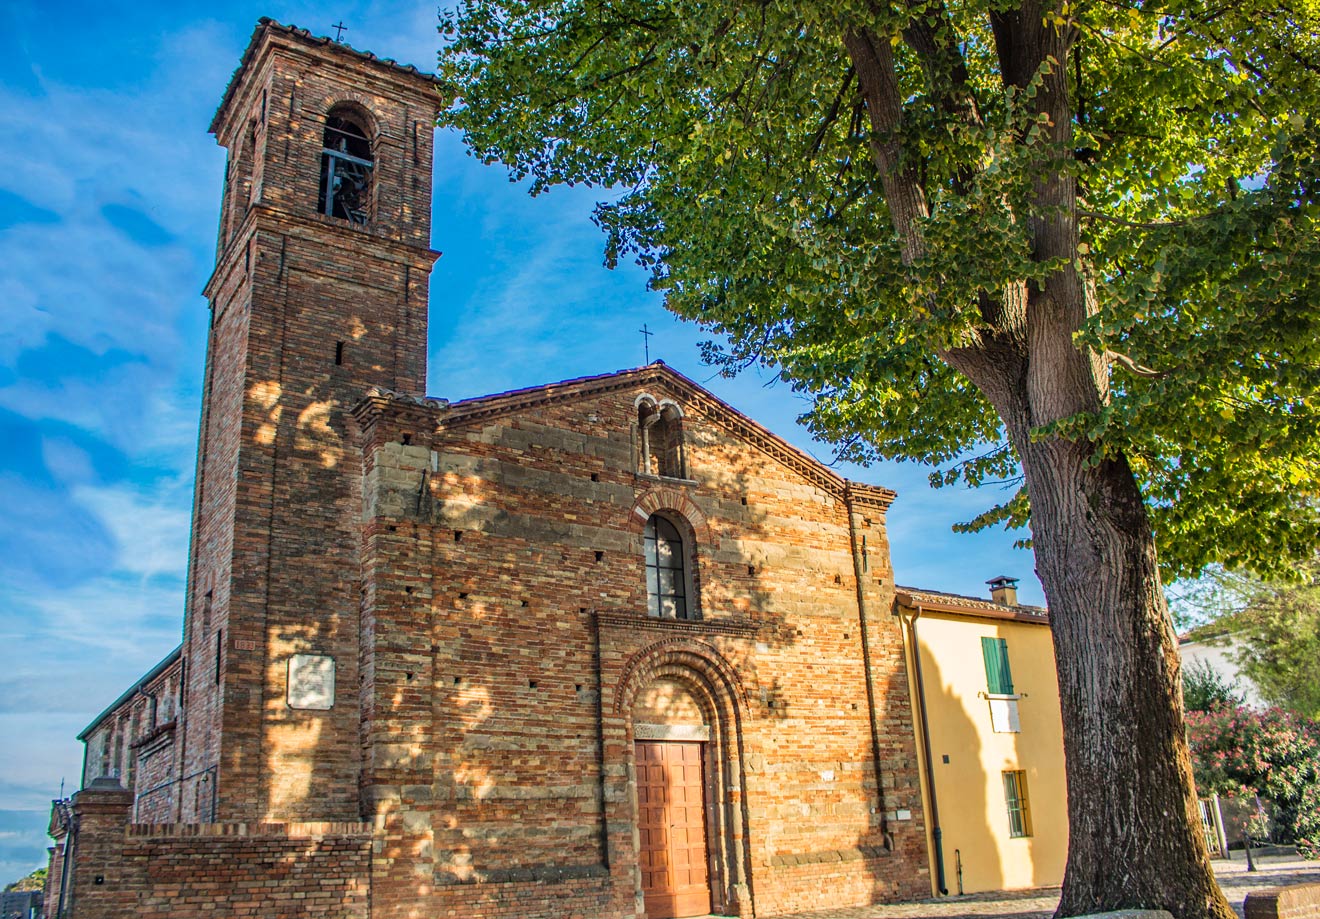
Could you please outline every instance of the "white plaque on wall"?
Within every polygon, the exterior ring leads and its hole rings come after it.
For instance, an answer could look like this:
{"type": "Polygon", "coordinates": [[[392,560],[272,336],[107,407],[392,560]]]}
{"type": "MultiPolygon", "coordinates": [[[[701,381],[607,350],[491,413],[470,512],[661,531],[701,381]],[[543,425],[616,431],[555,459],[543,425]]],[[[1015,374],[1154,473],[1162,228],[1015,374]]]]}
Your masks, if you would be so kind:
{"type": "Polygon", "coordinates": [[[289,659],[288,674],[287,703],[291,709],[327,710],[333,707],[335,688],[335,663],[333,657],[325,655],[295,654],[289,659]]]}

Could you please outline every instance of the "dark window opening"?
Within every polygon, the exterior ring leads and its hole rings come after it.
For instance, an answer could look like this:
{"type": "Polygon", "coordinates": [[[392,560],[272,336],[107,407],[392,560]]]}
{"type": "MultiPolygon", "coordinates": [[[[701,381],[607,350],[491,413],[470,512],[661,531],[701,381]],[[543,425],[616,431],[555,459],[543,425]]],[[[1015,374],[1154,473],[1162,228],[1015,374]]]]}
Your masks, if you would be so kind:
{"type": "Polygon", "coordinates": [[[653,514],[645,525],[644,542],[649,615],[660,618],[679,619],[691,619],[688,601],[688,575],[684,543],[678,529],[667,518],[653,514]]]}
{"type": "Polygon", "coordinates": [[[336,341],[335,360],[335,365],[342,365],[344,358],[344,351],[345,343],[342,341],[336,341]]]}
{"type": "Polygon", "coordinates": [[[331,114],[326,120],[321,165],[319,202],[318,206],[321,213],[361,225],[367,223],[370,215],[371,177],[374,164],[371,152],[371,145],[364,129],[355,121],[342,115],[331,114]]]}
{"type": "Polygon", "coordinates": [[[216,631],[215,648],[215,669],[214,678],[216,685],[220,684],[222,679],[223,661],[223,642],[224,630],[220,629],[216,631]]]}
{"type": "Polygon", "coordinates": [[[638,405],[638,425],[641,443],[641,454],[640,471],[647,474],[676,478],[686,478],[685,460],[680,410],[672,403],[659,407],[648,399],[638,405]]]}

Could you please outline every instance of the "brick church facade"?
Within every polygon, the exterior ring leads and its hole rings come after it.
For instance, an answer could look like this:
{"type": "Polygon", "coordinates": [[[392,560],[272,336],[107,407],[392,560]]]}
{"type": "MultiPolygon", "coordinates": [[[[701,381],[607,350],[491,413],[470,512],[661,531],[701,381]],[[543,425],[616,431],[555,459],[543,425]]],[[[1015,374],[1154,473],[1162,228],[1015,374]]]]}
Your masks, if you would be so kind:
{"type": "Polygon", "coordinates": [[[908,678],[885,531],[892,491],[843,479],[663,364],[455,402],[425,396],[433,121],[441,100],[427,75],[263,19],[210,129],[229,153],[216,270],[205,291],[212,308],[182,645],[88,727],[84,789],[55,808],[48,916],[71,916],[580,917],[759,916],[928,895],[931,887],[908,678]]]}

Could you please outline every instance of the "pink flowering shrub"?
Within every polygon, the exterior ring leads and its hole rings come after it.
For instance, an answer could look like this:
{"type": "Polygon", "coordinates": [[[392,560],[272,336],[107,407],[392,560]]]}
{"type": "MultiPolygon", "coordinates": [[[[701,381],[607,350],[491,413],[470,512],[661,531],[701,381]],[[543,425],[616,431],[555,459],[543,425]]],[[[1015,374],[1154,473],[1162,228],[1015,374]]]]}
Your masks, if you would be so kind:
{"type": "Polygon", "coordinates": [[[1320,858],[1320,724],[1275,707],[1258,712],[1238,706],[1218,705],[1207,711],[1188,711],[1186,721],[1198,792],[1203,795],[1216,794],[1233,797],[1260,795],[1274,803],[1279,825],[1305,858],[1320,858]]]}

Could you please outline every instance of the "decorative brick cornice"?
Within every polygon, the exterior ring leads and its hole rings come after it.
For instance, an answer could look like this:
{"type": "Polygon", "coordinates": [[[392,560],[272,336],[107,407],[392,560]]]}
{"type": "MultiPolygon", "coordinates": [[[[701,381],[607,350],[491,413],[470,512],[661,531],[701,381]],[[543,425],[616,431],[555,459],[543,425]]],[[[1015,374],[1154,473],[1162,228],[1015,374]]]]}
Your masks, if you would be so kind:
{"type": "Polygon", "coordinates": [[[363,447],[369,454],[371,445],[376,441],[375,432],[379,426],[392,424],[419,430],[433,431],[439,423],[439,419],[449,410],[449,403],[442,399],[404,395],[382,387],[372,387],[361,401],[350,410],[350,414],[363,433],[363,447]]]}
{"type": "MultiPolygon", "coordinates": [[[[298,46],[312,51],[341,57],[347,61],[367,65],[380,73],[417,84],[420,89],[440,86],[438,79],[410,65],[402,65],[391,59],[380,58],[369,52],[360,51],[324,36],[316,36],[307,30],[285,25],[263,16],[258,22],[238,67],[229,82],[209,129],[214,135],[218,132],[246,72],[253,67],[265,43],[281,40],[287,45],[298,46]]],[[[435,106],[438,111],[442,103],[439,92],[434,92],[435,106]]]]}
{"type": "Polygon", "coordinates": [[[898,495],[895,491],[879,486],[870,485],[849,480],[846,487],[845,500],[851,507],[858,507],[878,510],[883,516],[898,495]]]}
{"type": "Polygon", "coordinates": [[[446,428],[474,423],[543,406],[647,386],[662,388],[688,407],[695,407],[703,416],[745,442],[754,446],[814,485],[842,500],[865,504],[882,512],[892,503],[897,493],[889,489],[849,481],[660,361],[643,367],[595,376],[574,379],[454,402],[444,420],[446,428]]]}
{"type": "Polygon", "coordinates": [[[216,266],[203,288],[203,296],[212,300],[225,277],[245,262],[242,255],[250,238],[260,232],[304,240],[321,240],[328,234],[340,236],[347,234],[354,235],[353,244],[357,246],[374,246],[373,254],[400,264],[410,264],[427,271],[442,254],[426,246],[400,240],[390,236],[376,224],[360,225],[311,212],[300,212],[259,200],[250,206],[217,259],[216,266]]]}
{"type": "Polygon", "coordinates": [[[697,636],[715,634],[746,638],[756,634],[762,628],[760,624],[748,619],[727,619],[723,618],[692,620],[668,619],[633,613],[612,613],[596,612],[596,622],[602,627],[632,630],[640,629],[697,636]]]}

